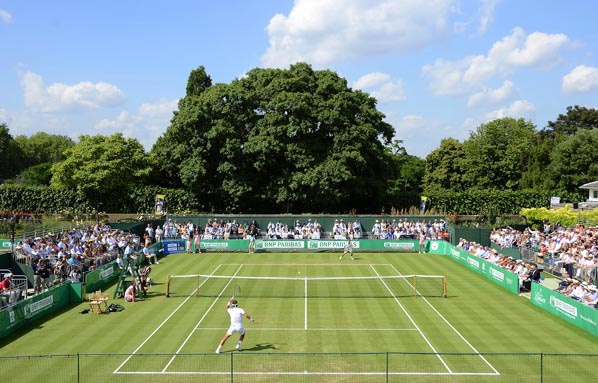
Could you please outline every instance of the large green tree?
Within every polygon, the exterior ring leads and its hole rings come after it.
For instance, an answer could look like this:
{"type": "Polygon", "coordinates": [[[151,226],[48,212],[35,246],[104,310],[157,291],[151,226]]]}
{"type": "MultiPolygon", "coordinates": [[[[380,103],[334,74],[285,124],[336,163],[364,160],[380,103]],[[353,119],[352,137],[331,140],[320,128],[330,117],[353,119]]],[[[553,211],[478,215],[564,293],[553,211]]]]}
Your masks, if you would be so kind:
{"type": "Polygon", "coordinates": [[[553,137],[558,135],[571,136],[575,134],[579,129],[590,130],[598,129],[598,109],[590,108],[576,105],[567,107],[567,114],[560,114],[555,121],[549,121],[544,131],[548,135],[553,137]]]}
{"type": "Polygon", "coordinates": [[[185,98],[181,102],[169,128],[153,147],[152,154],[159,159],[160,172],[171,179],[169,186],[182,186],[200,196],[206,210],[279,212],[308,210],[335,212],[353,208],[365,211],[378,211],[384,198],[389,161],[384,148],[391,143],[394,132],[391,126],[383,121],[384,115],[376,109],[376,100],[365,93],[348,88],[347,81],[331,71],[315,71],[307,64],[299,63],[287,69],[253,69],[244,77],[227,84],[212,84],[202,67],[191,73],[185,98]]]}
{"type": "Polygon", "coordinates": [[[463,179],[467,188],[478,189],[521,190],[521,176],[529,166],[529,151],[535,141],[536,133],[535,126],[530,122],[523,119],[502,118],[480,125],[475,132],[471,132],[469,139],[464,141],[463,148],[465,155],[463,163],[463,179]]]}
{"type": "Polygon", "coordinates": [[[23,154],[21,150],[10,133],[8,127],[5,123],[0,123],[0,179],[4,180],[5,179],[11,178],[18,174],[24,167],[23,162],[23,154]]]}
{"type": "Polygon", "coordinates": [[[110,208],[110,200],[117,200],[122,197],[123,193],[128,193],[133,187],[139,187],[150,172],[152,166],[142,146],[136,139],[123,137],[122,133],[117,133],[111,136],[98,135],[94,136],[83,135],[79,137],[79,142],[64,152],[66,159],[53,165],[51,183],[52,187],[62,187],[83,192],[88,198],[91,203],[104,203],[104,208],[110,208]]]}
{"type": "Polygon", "coordinates": [[[546,173],[546,178],[550,180],[549,187],[553,190],[558,191],[579,192],[579,186],[598,179],[598,143],[598,129],[586,130],[588,129],[580,129],[576,133],[554,147],[551,156],[551,162],[546,173]]]}
{"type": "Polygon", "coordinates": [[[65,160],[64,151],[69,148],[75,145],[75,142],[69,137],[62,135],[54,135],[43,132],[38,132],[29,137],[22,135],[16,136],[15,141],[16,143],[21,149],[26,158],[27,166],[39,165],[45,163],[51,163],[51,164],[65,160]]]}
{"type": "Polygon", "coordinates": [[[522,175],[522,187],[528,189],[532,189],[540,191],[549,191],[554,187],[555,183],[546,174],[546,169],[551,163],[554,149],[561,143],[581,130],[596,130],[598,127],[598,110],[596,109],[576,105],[567,107],[567,112],[559,115],[554,121],[549,121],[544,129],[538,132],[535,142],[529,149],[529,157],[528,161],[529,165],[526,170],[522,175]]]}
{"type": "Polygon", "coordinates": [[[432,151],[425,159],[425,173],[423,177],[423,188],[425,193],[429,193],[443,191],[464,191],[466,188],[463,179],[463,165],[465,154],[462,143],[453,138],[446,138],[441,140],[439,148],[432,151]]]}
{"type": "Polygon", "coordinates": [[[20,135],[15,138],[15,143],[21,150],[23,154],[23,167],[26,169],[20,173],[16,179],[17,183],[32,185],[49,185],[52,176],[51,171],[52,165],[65,159],[64,152],[67,149],[75,145],[75,143],[71,138],[61,135],[53,135],[43,132],[39,132],[29,137],[24,135],[20,135]]]}

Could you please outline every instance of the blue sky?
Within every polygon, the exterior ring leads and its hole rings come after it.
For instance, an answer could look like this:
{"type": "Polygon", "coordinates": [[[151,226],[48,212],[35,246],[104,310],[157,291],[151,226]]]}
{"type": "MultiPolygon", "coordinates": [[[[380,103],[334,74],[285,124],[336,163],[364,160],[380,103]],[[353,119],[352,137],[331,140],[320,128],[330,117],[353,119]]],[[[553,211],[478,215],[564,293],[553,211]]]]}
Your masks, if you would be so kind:
{"type": "Polygon", "coordinates": [[[504,116],[528,119],[541,129],[572,105],[598,108],[598,28],[595,23],[598,2],[587,0],[325,0],[132,1],[0,0],[0,122],[6,122],[12,135],[31,135],[39,131],[70,136],[121,133],[138,139],[148,151],[166,129],[179,98],[183,97],[189,72],[202,64],[214,82],[229,83],[255,67],[285,68],[298,61],[310,62],[314,69],[331,69],[347,79],[352,88],[366,91],[378,99],[378,107],[396,131],[395,139],[402,140],[407,152],[423,158],[438,146],[442,138],[452,137],[462,141],[482,123],[504,116]]]}

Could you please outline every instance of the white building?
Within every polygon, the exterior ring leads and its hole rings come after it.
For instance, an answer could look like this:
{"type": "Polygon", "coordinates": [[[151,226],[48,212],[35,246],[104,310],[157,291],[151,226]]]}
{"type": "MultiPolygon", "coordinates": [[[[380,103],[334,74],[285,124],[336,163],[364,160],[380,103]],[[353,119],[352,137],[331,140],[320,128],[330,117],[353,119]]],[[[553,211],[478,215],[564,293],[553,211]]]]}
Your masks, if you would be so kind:
{"type": "Polygon", "coordinates": [[[591,208],[598,207],[598,181],[594,181],[580,186],[580,189],[587,189],[589,192],[588,199],[584,202],[580,202],[580,207],[585,208],[591,208]]]}

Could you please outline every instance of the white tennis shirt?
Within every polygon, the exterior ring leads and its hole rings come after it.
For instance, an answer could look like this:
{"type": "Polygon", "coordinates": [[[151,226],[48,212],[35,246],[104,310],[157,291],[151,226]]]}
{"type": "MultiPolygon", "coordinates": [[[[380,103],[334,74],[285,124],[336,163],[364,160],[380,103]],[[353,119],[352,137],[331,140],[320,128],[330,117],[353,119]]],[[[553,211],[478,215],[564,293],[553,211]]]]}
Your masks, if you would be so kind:
{"type": "Polygon", "coordinates": [[[242,308],[236,307],[231,307],[227,309],[231,319],[231,327],[242,327],[242,319],[245,314],[245,312],[242,308]]]}

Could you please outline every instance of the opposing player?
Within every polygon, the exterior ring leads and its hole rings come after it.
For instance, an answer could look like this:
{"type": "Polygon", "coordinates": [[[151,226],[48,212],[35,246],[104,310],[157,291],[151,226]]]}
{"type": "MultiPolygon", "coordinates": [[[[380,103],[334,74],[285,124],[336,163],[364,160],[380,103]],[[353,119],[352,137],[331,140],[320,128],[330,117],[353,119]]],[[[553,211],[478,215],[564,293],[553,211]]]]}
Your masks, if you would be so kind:
{"type": "Polygon", "coordinates": [[[236,333],[240,334],[239,340],[236,346],[237,350],[241,351],[242,345],[245,335],[245,331],[242,320],[243,316],[252,322],[256,322],[249,314],[245,312],[242,308],[238,307],[238,302],[235,298],[231,298],[226,306],[226,310],[230,316],[231,322],[230,326],[227,332],[221,340],[220,343],[215,352],[218,354],[221,352],[221,349],[224,344],[232,334],[236,333]]]}
{"type": "Polygon", "coordinates": [[[348,253],[350,254],[351,260],[354,260],[353,253],[353,248],[350,237],[348,237],[348,241],[347,242],[344,246],[343,254],[339,257],[339,260],[342,260],[344,256],[348,253]]]}

